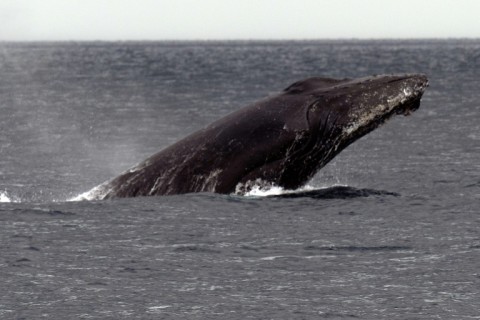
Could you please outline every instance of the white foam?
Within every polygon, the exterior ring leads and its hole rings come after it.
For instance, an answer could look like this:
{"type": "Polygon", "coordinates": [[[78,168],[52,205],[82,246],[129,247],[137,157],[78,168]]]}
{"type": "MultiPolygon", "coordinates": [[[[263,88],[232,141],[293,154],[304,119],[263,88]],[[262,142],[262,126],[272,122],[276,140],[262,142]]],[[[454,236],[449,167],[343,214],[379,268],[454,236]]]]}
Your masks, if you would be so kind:
{"type": "Polygon", "coordinates": [[[65,201],[70,202],[87,201],[92,200],[90,199],[89,198],[90,192],[88,191],[71,198],[70,198],[65,201]]]}
{"type": "Polygon", "coordinates": [[[95,187],[90,190],[83,193],[67,200],[68,202],[85,201],[101,200],[104,196],[104,184],[102,184],[95,187]]]}
{"type": "Polygon", "coordinates": [[[294,190],[287,190],[279,186],[269,186],[269,187],[254,185],[251,190],[246,193],[245,192],[245,196],[258,197],[265,197],[267,196],[278,195],[296,193],[314,190],[319,189],[309,185],[305,185],[304,187],[294,190]]]}
{"type": "Polygon", "coordinates": [[[11,202],[11,201],[7,195],[5,194],[7,193],[1,192],[0,193],[0,203],[2,203],[11,202]]]}
{"type": "Polygon", "coordinates": [[[0,203],[4,203],[19,202],[14,199],[11,198],[6,191],[2,191],[1,193],[0,191],[0,203]]]}

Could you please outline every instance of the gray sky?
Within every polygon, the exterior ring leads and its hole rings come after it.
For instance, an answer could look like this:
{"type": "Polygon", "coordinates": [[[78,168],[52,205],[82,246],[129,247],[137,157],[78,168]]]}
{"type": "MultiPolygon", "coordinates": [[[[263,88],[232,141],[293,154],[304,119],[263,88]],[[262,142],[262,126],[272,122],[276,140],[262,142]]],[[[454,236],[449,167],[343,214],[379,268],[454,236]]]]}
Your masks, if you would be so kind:
{"type": "Polygon", "coordinates": [[[480,37],[480,0],[475,0],[0,0],[0,40],[126,40],[257,39],[391,38],[417,38],[480,37]]]}

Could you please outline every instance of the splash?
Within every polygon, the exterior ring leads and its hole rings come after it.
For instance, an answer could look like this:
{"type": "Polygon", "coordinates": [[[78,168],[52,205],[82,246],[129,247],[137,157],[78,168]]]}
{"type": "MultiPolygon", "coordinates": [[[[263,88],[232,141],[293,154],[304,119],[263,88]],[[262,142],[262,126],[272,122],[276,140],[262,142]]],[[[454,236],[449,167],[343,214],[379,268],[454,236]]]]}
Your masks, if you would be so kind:
{"type": "Polygon", "coordinates": [[[66,200],[68,202],[87,201],[102,200],[105,194],[104,185],[105,184],[100,184],[92,189],[74,197],[66,200]]]}
{"type": "Polygon", "coordinates": [[[267,187],[259,185],[254,185],[249,191],[244,194],[244,196],[251,197],[261,197],[274,196],[288,194],[305,192],[315,190],[320,188],[309,185],[305,185],[305,186],[295,190],[288,190],[276,185],[269,186],[267,187]]]}
{"type": "Polygon", "coordinates": [[[4,203],[19,202],[19,201],[15,199],[8,195],[9,194],[5,191],[0,191],[0,203],[4,203]]]}

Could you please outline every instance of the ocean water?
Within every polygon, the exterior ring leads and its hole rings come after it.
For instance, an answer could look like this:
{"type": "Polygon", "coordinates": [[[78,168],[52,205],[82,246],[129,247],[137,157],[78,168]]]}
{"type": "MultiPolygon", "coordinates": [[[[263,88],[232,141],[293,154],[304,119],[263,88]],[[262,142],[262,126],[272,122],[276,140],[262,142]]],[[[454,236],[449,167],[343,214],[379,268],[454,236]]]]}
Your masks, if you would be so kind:
{"type": "Polygon", "coordinates": [[[323,41],[301,42],[234,42],[0,43],[0,319],[480,319],[480,40],[447,40],[443,41],[323,41]],[[99,201],[66,201],[113,177],[152,154],[230,112],[280,90],[295,81],[312,76],[353,77],[404,72],[426,73],[431,81],[418,111],[408,117],[398,116],[347,148],[313,178],[306,188],[289,194],[279,189],[273,195],[260,192],[249,196],[198,194],[99,201]]]}

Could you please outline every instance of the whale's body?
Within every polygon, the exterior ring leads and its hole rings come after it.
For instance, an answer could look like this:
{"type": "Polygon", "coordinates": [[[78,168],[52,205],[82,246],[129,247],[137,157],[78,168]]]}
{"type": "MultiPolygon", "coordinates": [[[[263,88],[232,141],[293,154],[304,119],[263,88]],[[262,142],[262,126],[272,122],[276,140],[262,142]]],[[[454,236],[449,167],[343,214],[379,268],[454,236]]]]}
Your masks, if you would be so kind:
{"type": "Polygon", "coordinates": [[[264,99],[230,114],[159,152],[117,177],[98,186],[91,191],[93,198],[102,199],[107,198],[178,194],[195,192],[242,193],[255,184],[268,184],[290,189],[295,189],[305,184],[320,169],[351,143],[373,130],[396,113],[408,114],[419,107],[421,97],[429,82],[424,75],[407,74],[378,76],[355,79],[310,78],[293,84],[278,94],[264,99]]]}

